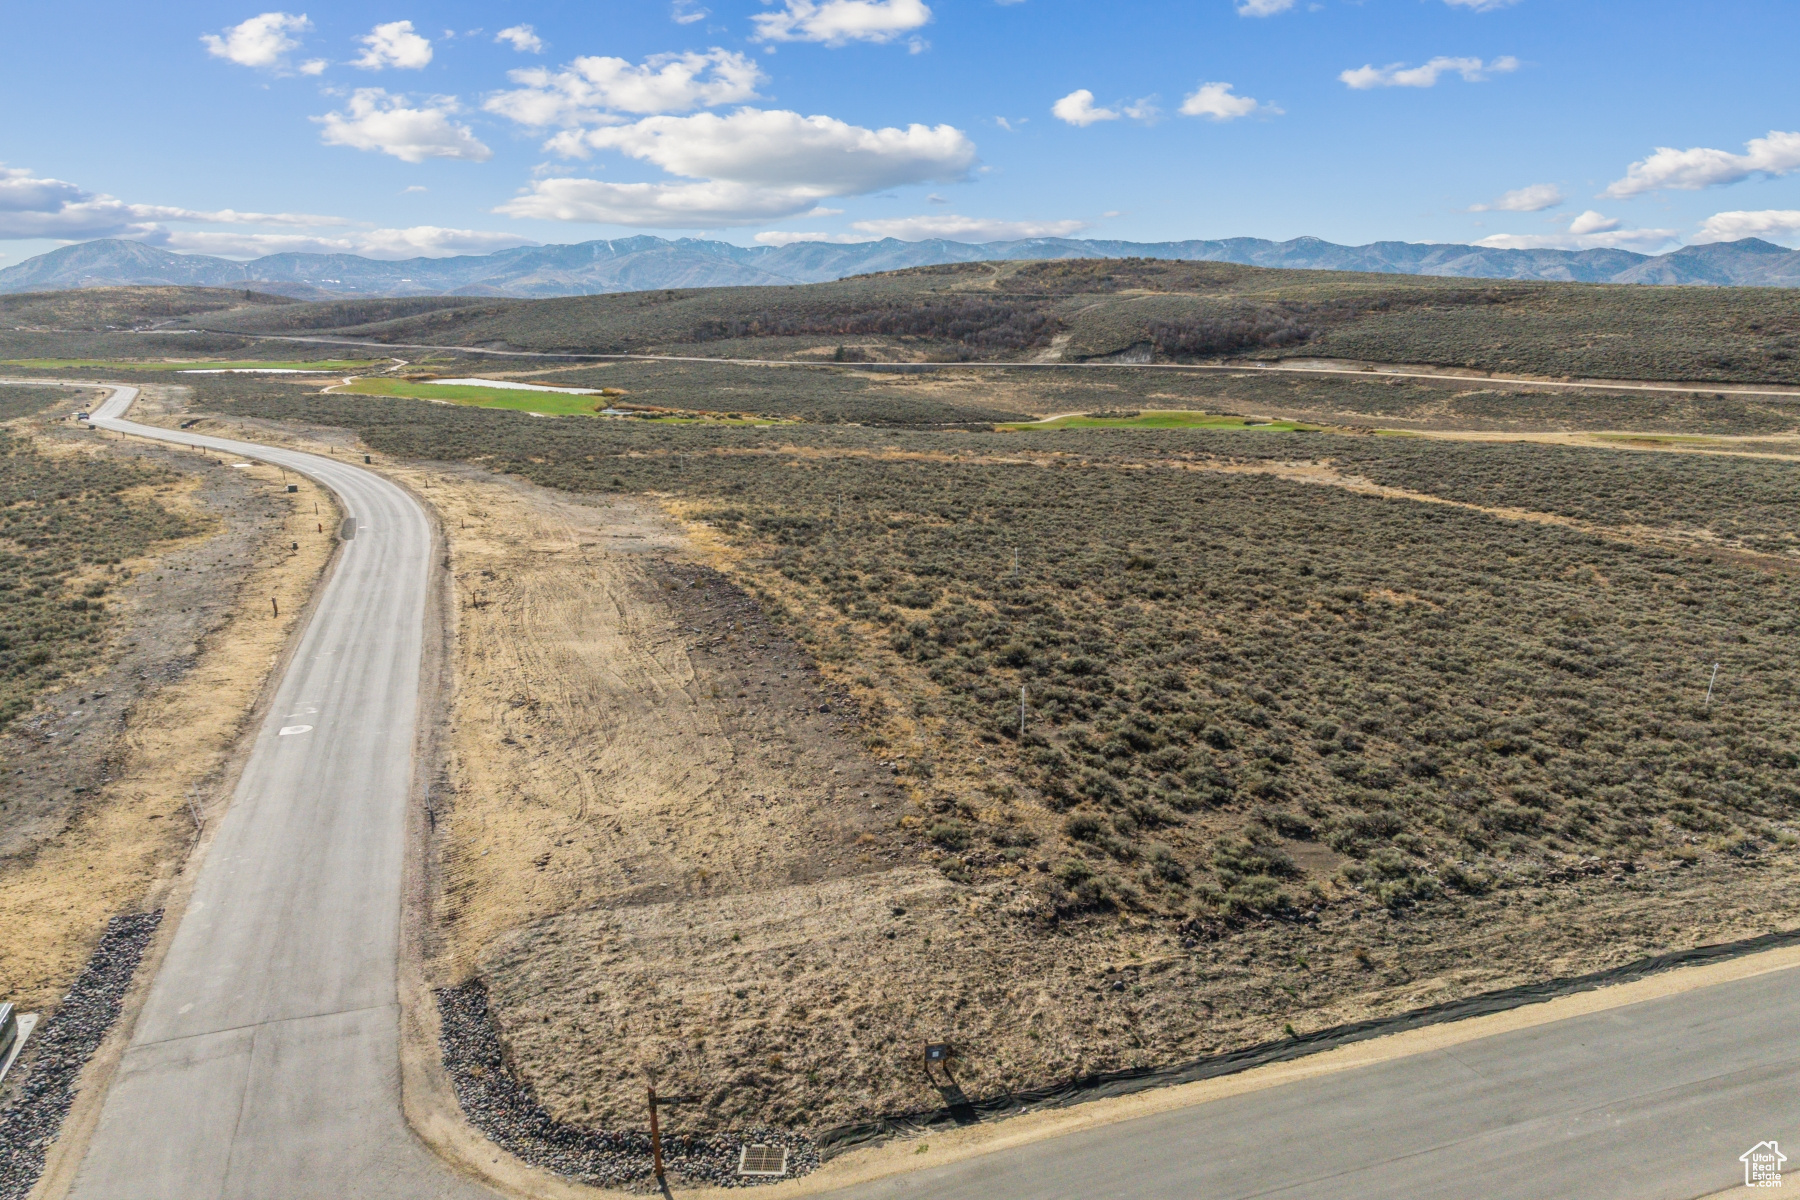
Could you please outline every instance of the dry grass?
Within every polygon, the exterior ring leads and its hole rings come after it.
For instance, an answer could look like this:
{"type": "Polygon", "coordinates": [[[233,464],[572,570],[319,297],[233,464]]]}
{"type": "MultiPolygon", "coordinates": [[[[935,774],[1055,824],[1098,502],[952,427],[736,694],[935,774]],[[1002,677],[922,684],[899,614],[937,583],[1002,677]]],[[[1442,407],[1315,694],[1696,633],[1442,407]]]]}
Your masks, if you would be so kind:
{"type": "MultiPolygon", "coordinates": [[[[179,679],[156,690],[128,719],[124,732],[110,752],[114,778],[35,849],[0,860],[0,925],[10,932],[0,943],[0,992],[26,1009],[50,1007],[81,967],[108,918],[122,911],[155,906],[184,866],[194,841],[187,796],[214,814],[222,810],[231,780],[230,763],[263,687],[303,612],[333,544],[316,533],[315,502],[334,515],[330,500],[302,481],[283,525],[265,531],[253,565],[234,595],[222,598],[230,610],[211,634],[190,650],[198,657],[179,679]],[[270,617],[271,595],[282,599],[282,618],[270,617]]],[[[160,601],[153,573],[171,554],[205,545],[207,533],[193,543],[159,548],[160,554],[128,563],[141,584],[125,594],[127,609],[108,657],[119,654],[117,642],[132,637],[139,611],[160,601]]],[[[216,519],[194,505],[197,485],[191,480],[161,500],[217,528],[216,519]]],[[[256,467],[248,473],[272,487],[278,482],[274,468],[256,467]]],[[[116,443],[86,451],[108,453],[116,443]]],[[[71,679],[68,688],[78,688],[86,679],[71,679]]]]}

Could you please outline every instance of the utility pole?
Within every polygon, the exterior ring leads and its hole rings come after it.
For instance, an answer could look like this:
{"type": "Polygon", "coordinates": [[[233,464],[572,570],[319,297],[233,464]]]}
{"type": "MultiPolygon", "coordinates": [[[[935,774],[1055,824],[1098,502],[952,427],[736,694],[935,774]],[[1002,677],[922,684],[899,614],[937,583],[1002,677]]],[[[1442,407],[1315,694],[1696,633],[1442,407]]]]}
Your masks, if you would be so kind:
{"type": "Polygon", "coordinates": [[[662,1186],[664,1194],[668,1194],[666,1182],[658,1113],[659,1105],[666,1106],[691,1102],[692,1097],[682,1096],[672,1096],[659,1099],[653,1083],[647,1087],[649,1101],[651,1138],[654,1176],[662,1186]]]}
{"type": "Polygon", "coordinates": [[[648,1093],[651,1137],[653,1158],[653,1174],[659,1183],[664,1182],[665,1174],[658,1116],[657,1098],[654,1085],[648,1085],[648,1093]]]}
{"type": "Polygon", "coordinates": [[[1710,708],[1710,702],[1720,665],[1715,661],[1709,682],[1705,702],[1705,707],[1710,708]]]}

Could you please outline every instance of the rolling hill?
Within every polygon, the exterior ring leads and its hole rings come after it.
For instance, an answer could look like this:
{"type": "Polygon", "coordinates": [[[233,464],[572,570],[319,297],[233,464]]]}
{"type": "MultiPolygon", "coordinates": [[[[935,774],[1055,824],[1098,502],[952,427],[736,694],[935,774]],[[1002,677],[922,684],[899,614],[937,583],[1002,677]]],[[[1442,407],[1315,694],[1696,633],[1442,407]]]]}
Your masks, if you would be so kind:
{"type": "Polygon", "coordinates": [[[1209,262],[1093,259],[933,265],[810,285],[677,289],[543,299],[375,298],[286,305],[254,302],[199,317],[192,323],[216,333],[345,337],[398,346],[453,346],[544,353],[677,355],[884,363],[1060,361],[1197,362],[1303,356],[1476,368],[1536,375],[1800,383],[1800,292],[1780,288],[1626,287],[1569,282],[1487,281],[1346,271],[1301,271],[1209,262]]]}

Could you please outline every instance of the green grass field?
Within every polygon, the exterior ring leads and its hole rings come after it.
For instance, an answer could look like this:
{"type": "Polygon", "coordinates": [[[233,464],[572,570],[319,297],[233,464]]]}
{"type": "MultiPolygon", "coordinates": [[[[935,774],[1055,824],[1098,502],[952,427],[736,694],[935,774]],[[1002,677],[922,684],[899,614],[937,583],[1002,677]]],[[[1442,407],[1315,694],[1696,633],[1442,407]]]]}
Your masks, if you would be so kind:
{"type": "Polygon", "coordinates": [[[1158,411],[1126,416],[1083,415],[1059,417],[1049,421],[1004,423],[996,426],[997,431],[1010,431],[1115,428],[1120,429],[1171,429],[1204,428],[1243,430],[1252,429],[1289,432],[1294,431],[1313,431],[1316,427],[1286,420],[1263,421],[1237,416],[1215,415],[1191,411],[1158,411]]]}
{"type": "Polygon", "coordinates": [[[444,401],[456,404],[556,415],[592,414],[604,401],[602,396],[435,384],[387,378],[361,378],[351,384],[337,386],[335,392],[444,401]]]}
{"type": "Polygon", "coordinates": [[[326,372],[366,370],[381,363],[371,360],[271,361],[265,360],[220,361],[202,360],[176,361],[141,361],[35,358],[0,360],[0,365],[46,370],[67,369],[86,369],[128,371],[160,371],[258,369],[271,369],[326,372]]]}
{"type": "MultiPolygon", "coordinates": [[[[364,378],[332,389],[337,394],[375,395],[448,402],[454,404],[551,415],[592,415],[609,402],[603,396],[437,384],[386,378],[364,378]]],[[[753,416],[678,412],[665,414],[641,414],[636,419],[665,424],[703,424],[762,425],[781,423],[778,419],[753,416]]]]}

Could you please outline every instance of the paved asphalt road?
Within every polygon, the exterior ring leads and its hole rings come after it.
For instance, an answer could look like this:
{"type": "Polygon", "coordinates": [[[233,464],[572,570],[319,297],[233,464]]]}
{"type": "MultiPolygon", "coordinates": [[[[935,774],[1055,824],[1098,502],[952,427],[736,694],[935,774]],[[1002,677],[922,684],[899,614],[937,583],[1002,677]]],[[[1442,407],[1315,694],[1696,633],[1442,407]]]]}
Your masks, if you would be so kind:
{"type": "MultiPolygon", "coordinates": [[[[344,462],[120,421],[136,390],[122,387],[95,417],[103,427],[265,459],[311,475],[340,494],[358,526],[302,640],[125,1055],[74,1189],[80,1200],[322,1200],[489,1196],[445,1167],[409,1131],[400,1112],[396,972],[404,807],[409,784],[430,534],[424,513],[397,486],[344,462]]],[[[1125,1200],[1210,1200],[1277,1196],[1363,1200],[1460,1195],[1496,1200],[1682,1200],[1724,1189],[1742,1177],[1736,1157],[1764,1138],[1800,1146],[1800,972],[1784,970],[1044,1142],[834,1193],[838,1200],[1125,1200]]]]}
{"type": "Polygon", "coordinates": [[[826,1195],[832,1200],[1233,1200],[1255,1197],[1391,1200],[1460,1196],[1494,1200],[1689,1200],[1743,1182],[1739,1156],[1765,1138],[1800,1147],[1800,972],[1785,970],[1554,1023],[1031,1145],[826,1195]]]}
{"type": "Polygon", "coordinates": [[[445,1167],[410,1131],[401,1112],[397,972],[405,808],[410,787],[431,537],[427,515],[400,487],[345,461],[139,425],[120,419],[138,393],[123,386],[94,415],[95,426],[272,462],[312,477],[335,492],[357,524],[302,639],[196,881],[192,898],[137,1023],[74,1186],[79,1200],[123,1200],[492,1198],[445,1167]]]}

